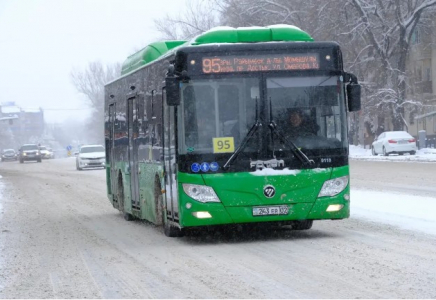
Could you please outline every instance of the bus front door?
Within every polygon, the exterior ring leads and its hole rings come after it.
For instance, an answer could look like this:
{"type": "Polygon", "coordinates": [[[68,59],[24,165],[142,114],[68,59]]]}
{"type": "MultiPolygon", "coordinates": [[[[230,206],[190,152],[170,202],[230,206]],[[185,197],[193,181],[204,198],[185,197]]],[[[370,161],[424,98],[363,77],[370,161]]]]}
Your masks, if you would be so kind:
{"type": "MultiPolygon", "coordinates": [[[[164,149],[165,179],[165,190],[164,199],[166,202],[167,219],[174,222],[178,223],[179,219],[177,179],[176,148],[175,147],[176,134],[175,125],[175,112],[176,108],[173,106],[168,106],[164,105],[164,149]]],[[[165,95],[165,91],[164,89],[163,95],[165,95]]]]}
{"type": "Polygon", "coordinates": [[[130,175],[130,187],[131,201],[132,209],[140,210],[139,191],[139,179],[138,150],[138,119],[138,99],[137,95],[132,97],[128,98],[128,144],[128,151],[130,175]]]}
{"type": "Polygon", "coordinates": [[[116,111],[116,104],[114,103],[109,105],[109,129],[108,127],[109,132],[109,136],[107,148],[108,148],[108,154],[110,173],[110,185],[109,183],[110,190],[109,194],[115,195],[117,191],[116,192],[117,182],[117,171],[115,167],[115,147],[114,149],[115,143],[114,144],[115,137],[115,133],[116,111]]]}

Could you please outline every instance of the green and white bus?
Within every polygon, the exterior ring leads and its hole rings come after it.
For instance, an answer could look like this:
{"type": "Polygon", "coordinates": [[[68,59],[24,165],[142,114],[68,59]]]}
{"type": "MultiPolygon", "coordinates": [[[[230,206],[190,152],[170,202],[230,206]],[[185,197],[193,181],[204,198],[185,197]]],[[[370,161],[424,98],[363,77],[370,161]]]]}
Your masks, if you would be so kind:
{"type": "Polygon", "coordinates": [[[295,229],[310,229],[314,220],[349,218],[350,201],[347,126],[347,112],[360,110],[360,86],[355,75],[344,72],[340,46],[334,42],[314,42],[311,36],[297,27],[288,25],[275,26],[239,28],[219,27],[209,31],[190,41],[170,41],[153,43],[128,58],[123,64],[121,77],[105,85],[105,130],[107,185],[108,197],[113,206],[123,212],[125,220],[144,219],[163,227],[166,236],[181,236],[184,230],[195,227],[234,224],[274,222],[280,225],[290,225],[295,229]],[[301,127],[295,130],[292,117],[297,112],[301,127]]]}

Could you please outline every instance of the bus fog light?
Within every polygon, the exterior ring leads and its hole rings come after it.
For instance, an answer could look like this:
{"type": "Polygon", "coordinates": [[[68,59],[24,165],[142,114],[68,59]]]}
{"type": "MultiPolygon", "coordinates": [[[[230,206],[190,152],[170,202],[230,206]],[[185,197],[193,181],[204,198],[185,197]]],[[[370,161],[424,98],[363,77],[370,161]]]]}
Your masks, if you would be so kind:
{"type": "Polygon", "coordinates": [[[344,194],[344,199],[348,201],[350,200],[350,195],[348,194],[344,194]]]}
{"type": "Polygon", "coordinates": [[[192,205],[191,203],[187,203],[186,206],[187,209],[189,209],[193,206],[192,205]]]}
{"type": "Polygon", "coordinates": [[[345,205],[339,204],[332,204],[334,205],[329,205],[326,211],[329,212],[333,212],[341,210],[344,206],[345,205]]]}
{"type": "Polygon", "coordinates": [[[201,212],[193,212],[192,215],[197,218],[201,219],[212,218],[211,214],[209,212],[203,211],[199,211],[201,212]]]}

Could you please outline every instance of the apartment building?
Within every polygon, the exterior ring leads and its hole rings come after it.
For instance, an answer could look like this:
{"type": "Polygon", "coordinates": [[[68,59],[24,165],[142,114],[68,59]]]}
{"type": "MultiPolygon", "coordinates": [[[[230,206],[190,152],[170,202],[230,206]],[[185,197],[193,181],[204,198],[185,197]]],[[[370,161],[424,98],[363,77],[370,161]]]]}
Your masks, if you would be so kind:
{"type": "Polygon", "coordinates": [[[425,130],[428,138],[431,139],[436,139],[436,20],[431,26],[421,27],[417,27],[412,37],[411,45],[411,49],[408,62],[408,68],[410,76],[408,98],[422,103],[422,105],[408,105],[406,112],[406,120],[408,123],[408,132],[414,136],[418,136],[418,131],[425,130]]]}

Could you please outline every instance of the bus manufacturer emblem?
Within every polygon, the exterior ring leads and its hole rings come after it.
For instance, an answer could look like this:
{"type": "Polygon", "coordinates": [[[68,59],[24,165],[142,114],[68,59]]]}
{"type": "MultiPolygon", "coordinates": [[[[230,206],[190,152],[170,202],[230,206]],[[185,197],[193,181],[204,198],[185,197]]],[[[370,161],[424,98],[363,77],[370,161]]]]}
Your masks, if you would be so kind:
{"type": "Polygon", "coordinates": [[[264,195],[266,198],[270,198],[274,197],[275,193],[275,189],[272,185],[268,185],[264,187],[264,195]]]}

